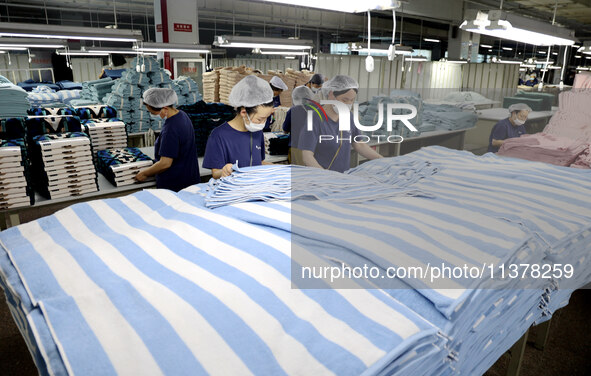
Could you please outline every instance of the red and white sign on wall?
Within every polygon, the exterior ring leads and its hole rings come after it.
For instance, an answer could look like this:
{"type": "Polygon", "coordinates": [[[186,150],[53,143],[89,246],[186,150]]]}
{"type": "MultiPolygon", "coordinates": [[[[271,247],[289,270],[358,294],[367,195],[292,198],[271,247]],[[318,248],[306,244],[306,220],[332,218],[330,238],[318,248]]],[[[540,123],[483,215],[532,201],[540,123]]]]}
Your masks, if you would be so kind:
{"type": "Polygon", "coordinates": [[[157,32],[161,32],[163,31],[163,27],[162,24],[157,24],[156,26],[156,30],[157,32]]]}
{"type": "Polygon", "coordinates": [[[174,23],[174,31],[177,32],[192,32],[192,25],[190,24],[174,23]]]}

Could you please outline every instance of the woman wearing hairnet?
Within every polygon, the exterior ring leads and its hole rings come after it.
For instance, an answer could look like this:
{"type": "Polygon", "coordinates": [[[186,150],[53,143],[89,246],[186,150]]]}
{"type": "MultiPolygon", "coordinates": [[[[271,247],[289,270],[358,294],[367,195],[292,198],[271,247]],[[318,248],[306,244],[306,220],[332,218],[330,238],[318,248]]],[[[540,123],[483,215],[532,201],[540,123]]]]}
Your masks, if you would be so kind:
{"type": "Polygon", "coordinates": [[[306,129],[307,113],[305,106],[309,100],[312,100],[314,93],[306,86],[298,86],[292,92],[292,101],[293,105],[286,114],[283,126],[284,132],[290,134],[289,146],[290,148],[288,159],[289,163],[298,164],[303,164],[301,156],[301,152],[298,147],[301,132],[306,129]]]}
{"type": "Polygon", "coordinates": [[[139,181],[143,181],[147,178],[155,175],[157,187],[174,191],[179,191],[191,185],[199,183],[200,177],[195,141],[194,129],[191,121],[186,113],[174,108],[178,100],[177,95],[174,90],[165,88],[151,88],[143,93],[143,101],[151,115],[159,119],[165,119],[160,135],[156,140],[154,148],[155,158],[157,162],[150,167],[139,172],[135,178],[139,181]]]}
{"type": "Polygon", "coordinates": [[[526,134],[526,130],[524,124],[526,121],[529,114],[532,110],[527,104],[521,103],[516,103],[509,107],[510,116],[507,118],[500,121],[496,124],[494,126],[489,137],[489,141],[488,152],[492,152],[496,153],[503,144],[505,139],[519,137],[524,134],[526,134]]]}
{"type": "MultiPolygon", "coordinates": [[[[323,105],[327,118],[319,115],[313,117],[313,131],[303,130],[297,143],[302,152],[302,158],[305,165],[342,172],[350,168],[350,156],[352,148],[367,159],[375,159],[383,157],[365,143],[354,143],[354,138],[360,134],[353,122],[353,115],[350,111],[346,113],[350,118],[350,131],[339,131],[339,114],[333,105],[323,105]],[[319,140],[322,135],[322,141],[319,140]]],[[[337,75],[322,86],[322,93],[326,99],[344,103],[350,110],[357,96],[358,84],[353,78],[343,75],[337,75]]]]}
{"type": "MultiPolygon", "coordinates": [[[[273,92],[273,108],[281,106],[280,95],[283,91],[288,89],[287,85],[277,76],[273,76],[270,81],[269,84],[273,92]]],[[[271,126],[275,120],[272,114],[267,120],[264,127],[263,132],[267,132],[271,131],[271,126]]]]}
{"type": "Polygon", "coordinates": [[[211,169],[213,178],[217,179],[221,177],[229,176],[232,172],[232,164],[237,163],[239,167],[255,166],[265,164],[265,149],[263,131],[266,121],[273,111],[273,92],[268,83],[264,80],[253,75],[249,75],[236,84],[229,95],[229,102],[236,110],[235,118],[215,128],[208,139],[203,163],[203,167],[211,169]]]}
{"type": "Polygon", "coordinates": [[[324,75],[317,73],[313,75],[305,86],[306,86],[311,89],[314,94],[318,93],[322,87],[323,83],[324,83],[325,79],[324,75]]]}

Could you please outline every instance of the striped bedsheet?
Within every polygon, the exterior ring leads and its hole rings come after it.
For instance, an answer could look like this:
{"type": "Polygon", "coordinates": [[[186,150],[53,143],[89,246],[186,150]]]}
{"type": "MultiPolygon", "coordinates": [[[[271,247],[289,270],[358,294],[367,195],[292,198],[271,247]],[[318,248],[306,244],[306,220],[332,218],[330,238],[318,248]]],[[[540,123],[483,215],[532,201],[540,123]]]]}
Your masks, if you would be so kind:
{"type": "Polygon", "coordinates": [[[77,204],[56,214],[0,233],[0,275],[18,322],[42,373],[57,374],[299,374],[434,375],[481,374],[533,324],[546,319],[567,303],[572,290],[588,282],[591,227],[591,174],[581,171],[488,155],[482,157],[432,146],[406,156],[369,162],[350,172],[364,177],[379,176],[379,184],[415,189],[429,194],[422,196],[374,196],[374,201],[329,200],[257,201],[229,204],[212,209],[206,207],[209,185],[199,184],[177,193],[151,189],[122,198],[77,204]],[[575,263],[575,277],[568,279],[453,279],[436,283],[421,278],[347,279],[332,283],[324,277],[312,282],[296,277],[303,267],[368,266],[382,270],[392,266],[425,266],[444,262],[449,266],[490,264],[497,266],[515,263],[575,263]],[[425,166],[437,166],[434,172],[424,173],[425,166]],[[416,166],[417,177],[408,166],[416,166]]]}
{"type": "MultiPolygon", "coordinates": [[[[163,190],[148,190],[127,197],[74,205],[53,215],[0,233],[4,258],[0,259],[1,275],[12,296],[21,298],[16,307],[24,313],[30,327],[43,326],[42,331],[51,333],[49,339],[33,330],[31,344],[37,347],[44,364],[38,368],[52,374],[265,374],[379,374],[389,369],[400,369],[430,358],[439,359],[445,340],[434,326],[405,306],[380,290],[353,289],[339,290],[292,290],[290,279],[290,232],[253,225],[190,203],[174,193],[163,190]]],[[[424,375],[448,367],[444,362],[429,361],[424,375]]]]}

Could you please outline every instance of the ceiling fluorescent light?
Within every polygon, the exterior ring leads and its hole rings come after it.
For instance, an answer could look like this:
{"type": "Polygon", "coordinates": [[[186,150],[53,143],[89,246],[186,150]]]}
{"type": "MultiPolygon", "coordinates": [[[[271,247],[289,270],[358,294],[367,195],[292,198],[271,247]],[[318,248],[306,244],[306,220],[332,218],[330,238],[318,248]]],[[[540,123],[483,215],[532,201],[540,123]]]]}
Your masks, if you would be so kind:
{"type": "Polygon", "coordinates": [[[591,70],[591,68],[589,67],[577,67],[576,70],[583,71],[587,71],[591,70]]]}
{"type": "Polygon", "coordinates": [[[307,8],[311,8],[324,9],[334,11],[353,13],[358,12],[365,12],[369,10],[386,10],[400,8],[400,1],[394,0],[376,0],[354,1],[330,0],[263,0],[263,1],[283,4],[299,6],[307,8]]]}
{"type": "Polygon", "coordinates": [[[582,56],[580,55],[575,55],[575,58],[579,59],[577,58],[582,58],[582,56]]]}
{"type": "Polygon", "coordinates": [[[95,53],[120,54],[125,54],[142,55],[140,54],[149,55],[157,55],[157,53],[155,52],[143,52],[128,48],[114,48],[110,47],[106,48],[96,47],[88,47],[87,51],[90,53],[95,53]]]}
{"type": "Polygon", "coordinates": [[[554,61],[553,60],[545,61],[540,61],[534,60],[533,63],[537,65],[549,65],[554,64],[554,61]]]}
{"type": "Polygon", "coordinates": [[[506,47],[502,47],[502,49],[507,51],[511,51],[514,49],[512,48],[506,47]]]}
{"type": "Polygon", "coordinates": [[[423,40],[427,42],[439,43],[441,41],[438,39],[424,38],[423,40]]]}
{"type": "MultiPolygon", "coordinates": [[[[395,55],[411,55],[414,51],[411,46],[395,45],[395,55]]],[[[354,51],[367,53],[368,51],[366,43],[356,43],[354,42],[349,44],[348,48],[350,51],[354,51]]],[[[389,46],[385,46],[382,48],[371,48],[371,53],[388,53],[389,46]]]]}
{"type": "Polygon", "coordinates": [[[24,51],[28,49],[25,47],[0,47],[0,50],[3,50],[4,52],[11,51],[24,51]]]}
{"type": "Polygon", "coordinates": [[[208,53],[212,50],[208,45],[186,44],[164,43],[144,43],[136,50],[143,52],[171,52],[194,53],[203,54],[208,53]]]}
{"type": "Polygon", "coordinates": [[[522,61],[520,60],[512,60],[504,59],[500,59],[496,62],[503,64],[522,64],[522,61]]]}
{"type": "Polygon", "coordinates": [[[84,50],[56,50],[57,55],[70,56],[108,56],[109,54],[110,53],[104,52],[91,52],[84,50]]]}
{"type": "Polygon", "coordinates": [[[309,40],[288,39],[278,38],[251,37],[237,36],[229,36],[224,35],[220,36],[215,36],[213,45],[220,47],[251,48],[269,48],[289,50],[304,50],[313,48],[313,42],[309,40]]]}
{"type": "Polygon", "coordinates": [[[578,45],[573,45],[571,47],[575,48],[579,48],[582,46],[578,45]]]}
{"type": "Polygon", "coordinates": [[[447,63],[458,64],[465,64],[469,62],[466,60],[446,60],[447,63]]]}
{"type": "Polygon", "coordinates": [[[584,42],[582,47],[581,47],[576,51],[579,53],[587,54],[591,54],[591,42],[584,42]]]}
{"type": "Polygon", "coordinates": [[[548,52],[544,51],[538,51],[538,53],[542,54],[546,54],[548,52]]]}
{"type": "Polygon", "coordinates": [[[492,45],[484,44],[480,44],[481,47],[486,48],[490,48],[494,47],[492,45]]]}
{"type": "Polygon", "coordinates": [[[297,57],[293,56],[285,56],[285,59],[294,59],[297,57]]]}
{"type": "Polygon", "coordinates": [[[300,51],[261,51],[260,53],[263,55],[289,55],[293,56],[297,55],[299,56],[306,55],[310,54],[308,52],[300,51]]]}
{"type": "Polygon", "coordinates": [[[429,60],[426,57],[422,56],[412,56],[405,59],[406,61],[415,62],[425,62],[429,60]]]}
{"type": "Polygon", "coordinates": [[[51,48],[49,49],[63,48],[67,45],[66,41],[57,39],[42,40],[31,38],[0,38],[0,49],[7,49],[16,48],[20,49],[33,48],[51,48]]]}
{"type": "Polygon", "coordinates": [[[536,68],[536,65],[532,64],[521,64],[520,66],[523,68],[536,68]]]}
{"type": "Polygon", "coordinates": [[[547,69],[557,70],[558,69],[562,69],[562,67],[560,66],[548,66],[547,69]]]}
{"type": "Polygon", "coordinates": [[[574,32],[570,30],[543,22],[498,10],[492,10],[487,13],[472,11],[469,17],[459,26],[463,30],[509,40],[541,46],[562,45],[571,45],[575,43],[574,32]]]}
{"type": "Polygon", "coordinates": [[[73,39],[78,40],[110,41],[125,42],[134,42],[144,40],[140,30],[113,29],[82,27],[56,25],[38,24],[0,22],[0,36],[43,38],[73,39]]]}

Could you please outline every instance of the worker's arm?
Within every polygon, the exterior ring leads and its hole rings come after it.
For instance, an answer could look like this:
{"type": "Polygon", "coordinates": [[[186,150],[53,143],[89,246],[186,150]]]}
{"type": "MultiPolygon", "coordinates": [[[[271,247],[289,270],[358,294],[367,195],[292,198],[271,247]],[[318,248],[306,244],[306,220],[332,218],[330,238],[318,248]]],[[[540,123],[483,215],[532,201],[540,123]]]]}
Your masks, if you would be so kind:
{"type": "Polygon", "coordinates": [[[492,146],[494,147],[498,147],[500,148],[503,144],[505,140],[499,140],[493,139],[492,142],[492,146]]]}
{"type": "Polygon", "coordinates": [[[162,156],[159,161],[154,164],[148,168],[145,169],[138,172],[135,177],[136,180],[142,182],[148,178],[161,173],[165,171],[171,167],[173,160],[173,158],[166,157],[162,156]]]}
{"type": "Polygon", "coordinates": [[[353,143],[353,149],[359,153],[362,156],[366,158],[371,160],[374,159],[383,158],[383,156],[378,153],[366,143],[353,143]]]}
{"type": "Polygon", "coordinates": [[[221,169],[212,169],[212,178],[217,179],[231,175],[233,171],[232,167],[233,165],[232,163],[228,163],[221,169]]]}
{"type": "Polygon", "coordinates": [[[263,160],[262,163],[262,165],[273,165],[273,163],[269,162],[268,162],[265,160],[263,160]]]}
{"type": "Polygon", "coordinates": [[[303,162],[305,166],[320,168],[322,169],[323,168],[317,161],[314,156],[314,152],[307,150],[302,150],[302,156],[303,162]]]}

